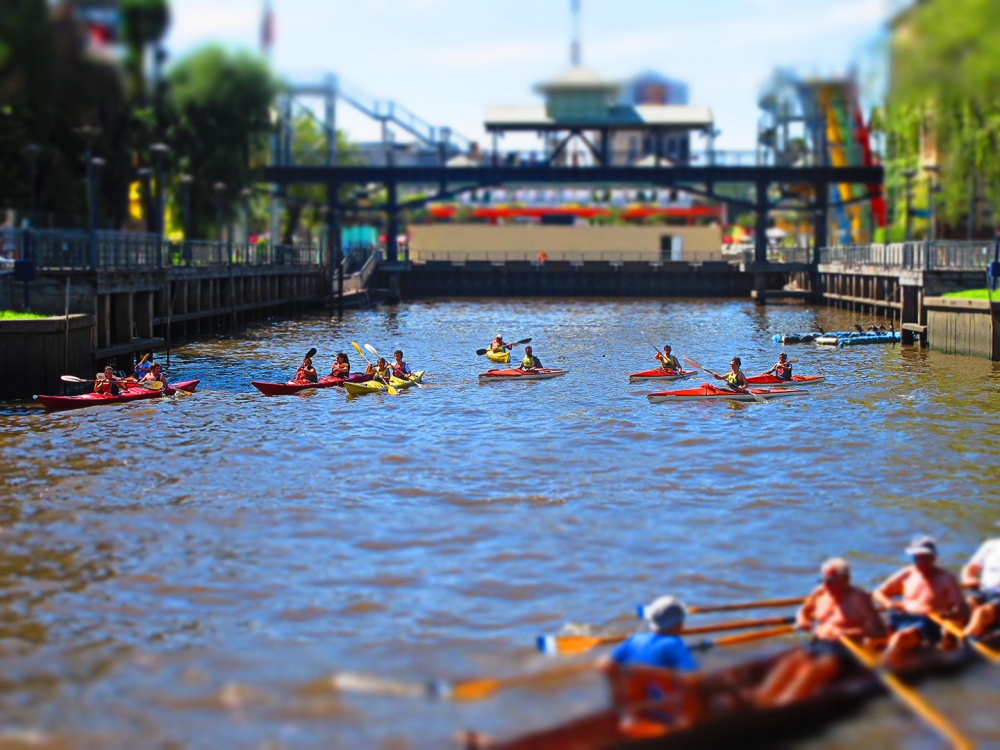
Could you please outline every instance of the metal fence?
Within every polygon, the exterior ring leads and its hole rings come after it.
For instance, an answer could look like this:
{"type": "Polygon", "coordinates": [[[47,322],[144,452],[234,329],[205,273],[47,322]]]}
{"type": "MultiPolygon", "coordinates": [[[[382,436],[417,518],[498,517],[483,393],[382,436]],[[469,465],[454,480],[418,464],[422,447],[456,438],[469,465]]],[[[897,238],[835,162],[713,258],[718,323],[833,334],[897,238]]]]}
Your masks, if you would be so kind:
{"type": "Polygon", "coordinates": [[[975,270],[986,269],[993,257],[994,245],[991,241],[925,241],[885,244],[855,245],[843,245],[821,248],[820,264],[839,264],[849,266],[875,266],[916,270],[975,270]]]}
{"type": "MultiPolygon", "coordinates": [[[[767,249],[767,261],[779,264],[783,263],[804,264],[812,262],[812,249],[808,247],[786,247],[769,245],[767,249]]],[[[753,247],[745,247],[740,249],[739,255],[726,254],[727,258],[739,260],[746,265],[755,261],[755,251],[753,247]]]]}
{"type": "Polygon", "coordinates": [[[5,230],[0,235],[0,257],[6,262],[33,258],[39,271],[150,271],[172,266],[322,266],[325,251],[318,245],[282,245],[197,241],[174,243],[162,241],[157,235],[138,233],[103,231],[96,232],[93,245],[88,232],[77,230],[5,230]]]}

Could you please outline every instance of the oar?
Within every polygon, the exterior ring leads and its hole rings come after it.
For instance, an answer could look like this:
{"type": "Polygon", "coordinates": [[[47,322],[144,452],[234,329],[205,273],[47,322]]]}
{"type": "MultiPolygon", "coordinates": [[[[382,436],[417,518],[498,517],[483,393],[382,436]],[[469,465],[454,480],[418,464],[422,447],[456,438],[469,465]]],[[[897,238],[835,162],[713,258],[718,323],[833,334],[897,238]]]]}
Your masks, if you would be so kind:
{"type": "Polygon", "coordinates": [[[961,641],[968,643],[991,662],[1000,663],[1000,652],[981,642],[975,638],[968,637],[960,626],[935,612],[931,612],[927,615],[941,627],[946,630],[961,641]]]}
{"type": "MultiPolygon", "coordinates": [[[[389,394],[394,396],[398,395],[398,391],[386,378],[379,378],[386,386],[389,394]]],[[[364,351],[358,343],[352,340],[351,344],[370,366],[374,366],[367,358],[364,353],[364,351]]]]}
{"type": "Polygon", "coordinates": [[[749,602],[720,605],[713,605],[701,607],[694,606],[686,608],[689,614],[706,613],[729,611],[735,611],[747,609],[779,607],[790,606],[801,604],[805,601],[804,597],[795,597],[791,598],[763,600],[749,602]]]}
{"type": "MultiPolygon", "coordinates": [[[[141,387],[152,390],[159,390],[163,389],[164,385],[161,381],[142,381],[135,384],[141,387]]],[[[60,379],[65,382],[78,383],[95,383],[100,381],[92,379],[88,380],[70,375],[63,375],[60,379]]],[[[128,387],[129,383],[125,386],[128,387]]]]}
{"type": "MultiPolygon", "coordinates": [[[[531,343],[532,339],[531,337],[525,339],[505,345],[508,350],[512,349],[515,346],[524,344],[531,343]]],[[[477,349],[476,354],[480,356],[484,355],[490,350],[486,348],[481,349],[477,349]]]]}
{"type": "MultiPolygon", "coordinates": [[[[631,634],[596,636],[571,635],[559,636],[542,636],[537,639],[537,647],[539,651],[549,654],[573,655],[586,652],[600,646],[618,643],[627,639],[631,634]]],[[[744,629],[774,625],[786,625],[795,622],[793,617],[773,617],[686,628],[679,631],[678,635],[693,635],[744,629]]]]}
{"type": "MultiPolygon", "coordinates": [[[[458,701],[468,701],[479,700],[489,697],[497,692],[508,688],[534,684],[573,676],[593,670],[600,664],[592,661],[572,664],[548,670],[505,678],[484,678],[462,681],[449,686],[438,685],[436,694],[458,701]]],[[[704,641],[691,645],[693,649],[704,650],[714,647],[721,647],[755,641],[790,633],[794,631],[794,625],[784,625],[765,631],[721,638],[714,641],[704,641]]]]}
{"type": "MultiPolygon", "coordinates": [[[[382,358],[375,348],[371,345],[366,343],[363,347],[378,358],[382,358]]],[[[411,376],[406,378],[401,378],[409,381],[418,388],[422,388],[423,386],[419,384],[416,380],[414,380],[411,373],[411,376]]]]}
{"type": "MultiPolygon", "coordinates": [[[[694,368],[711,374],[715,377],[717,377],[715,372],[707,369],[698,362],[689,357],[683,357],[685,364],[694,368]]],[[[733,391],[736,392],[745,392],[752,396],[757,403],[766,403],[766,399],[754,392],[748,387],[743,391],[733,391]]]]}
{"type": "Polygon", "coordinates": [[[975,746],[971,740],[961,733],[959,729],[953,725],[949,719],[927,701],[917,690],[903,682],[899,677],[881,666],[879,662],[879,657],[847,636],[841,636],[840,641],[856,659],[860,665],[872,671],[889,691],[909,707],[917,715],[934,728],[956,748],[963,750],[972,750],[975,746]]]}

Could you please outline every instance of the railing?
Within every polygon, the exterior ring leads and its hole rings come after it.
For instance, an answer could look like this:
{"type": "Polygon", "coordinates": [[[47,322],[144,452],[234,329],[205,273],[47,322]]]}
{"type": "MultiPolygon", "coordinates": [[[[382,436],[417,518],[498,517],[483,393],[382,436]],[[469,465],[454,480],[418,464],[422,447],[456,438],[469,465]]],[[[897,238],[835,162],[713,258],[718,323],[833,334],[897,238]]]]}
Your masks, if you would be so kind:
{"type": "MultiPolygon", "coordinates": [[[[812,249],[808,247],[792,247],[768,246],[766,258],[768,262],[779,264],[784,263],[803,264],[812,263],[812,249]]],[[[755,250],[751,247],[741,249],[740,256],[735,256],[745,264],[755,262],[755,250]]]]}
{"type": "Polygon", "coordinates": [[[846,245],[823,248],[820,254],[820,263],[853,266],[874,266],[915,270],[985,270],[994,255],[994,244],[990,241],[927,241],[886,244],[846,245]]]}
{"type": "Polygon", "coordinates": [[[173,243],[161,241],[156,235],[124,232],[97,231],[93,247],[89,233],[79,230],[7,230],[0,235],[0,256],[9,260],[34,259],[38,271],[111,271],[124,272],[157,270],[171,266],[323,266],[323,249],[314,245],[276,245],[199,241],[173,243]]]}

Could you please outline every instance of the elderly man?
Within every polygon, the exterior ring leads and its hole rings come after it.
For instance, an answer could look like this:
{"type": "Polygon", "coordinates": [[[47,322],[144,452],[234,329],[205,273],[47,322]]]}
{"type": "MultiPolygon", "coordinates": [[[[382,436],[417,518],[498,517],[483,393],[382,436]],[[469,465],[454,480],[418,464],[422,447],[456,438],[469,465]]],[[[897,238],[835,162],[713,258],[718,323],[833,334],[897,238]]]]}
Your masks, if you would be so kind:
{"type": "Polygon", "coordinates": [[[928,615],[933,613],[965,623],[968,617],[968,606],[963,597],[960,583],[955,575],[937,565],[937,548],[935,540],[928,536],[921,536],[913,539],[905,551],[911,556],[913,563],[889,577],[874,593],[875,601],[890,612],[890,629],[894,633],[884,656],[887,660],[922,647],[934,647],[941,639],[941,629],[928,615]]]}
{"type": "Polygon", "coordinates": [[[1000,621],[1000,537],[985,541],[962,570],[962,583],[978,590],[973,596],[974,607],[966,631],[967,636],[981,637],[989,633],[1000,621]]]}
{"type": "Polygon", "coordinates": [[[798,629],[813,632],[814,640],[804,649],[793,651],[778,663],[759,688],[756,698],[761,706],[783,705],[813,695],[822,687],[838,677],[848,664],[846,650],[839,640],[843,637],[858,639],[883,639],[886,635],[886,629],[875,608],[869,593],[850,584],[850,564],[840,557],[825,561],[821,568],[823,582],[806,599],[798,613],[796,625],[798,629]]]}

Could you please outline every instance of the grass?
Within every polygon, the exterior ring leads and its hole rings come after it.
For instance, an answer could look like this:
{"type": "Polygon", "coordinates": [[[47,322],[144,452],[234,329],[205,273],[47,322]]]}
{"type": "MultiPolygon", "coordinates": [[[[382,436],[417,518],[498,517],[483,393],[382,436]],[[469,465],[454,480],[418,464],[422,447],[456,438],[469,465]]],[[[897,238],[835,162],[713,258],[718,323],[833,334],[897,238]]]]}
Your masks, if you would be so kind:
{"type": "Polygon", "coordinates": [[[0,310],[0,320],[21,320],[40,319],[49,317],[49,316],[26,312],[22,312],[7,310],[0,310]]]}
{"type": "MultiPolygon", "coordinates": [[[[981,299],[985,300],[989,299],[988,290],[984,288],[985,289],[976,289],[957,292],[947,293],[941,296],[947,298],[981,299]]],[[[993,296],[1000,299],[1000,289],[996,292],[993,292],[993,296]]]]}

